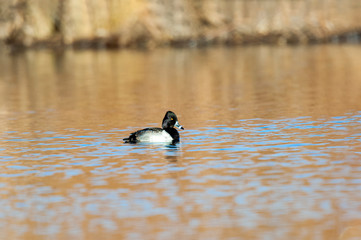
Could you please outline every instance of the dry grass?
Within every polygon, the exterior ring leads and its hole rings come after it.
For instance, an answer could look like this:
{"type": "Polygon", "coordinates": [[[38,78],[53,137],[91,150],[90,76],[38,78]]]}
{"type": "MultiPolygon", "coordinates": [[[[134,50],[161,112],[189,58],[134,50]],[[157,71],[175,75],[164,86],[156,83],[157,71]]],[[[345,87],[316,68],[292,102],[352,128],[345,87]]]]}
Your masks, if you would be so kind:
{"type": "Polygon", "coordinates": [[[132,46],[153,47],[161,45],[199,45],[220,43],[224,44],[265,43],[280,44],[295,43],[302,43],[346,40],[359,41],[361,29],[361,2],[357,0],[241,0],[181,0],[177,1],[155,0],[101,0],[3,0],[0,3],[0,41],[13,46],[58,46],[71,45],[87,47],[127,47],[132,46]]]}

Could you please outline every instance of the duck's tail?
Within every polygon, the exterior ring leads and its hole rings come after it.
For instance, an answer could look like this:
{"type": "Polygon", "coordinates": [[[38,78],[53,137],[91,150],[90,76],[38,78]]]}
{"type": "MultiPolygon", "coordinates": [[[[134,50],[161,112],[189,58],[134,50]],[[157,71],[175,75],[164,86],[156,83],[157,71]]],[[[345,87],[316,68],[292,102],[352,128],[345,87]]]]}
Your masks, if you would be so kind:
{"type": "Polygon", "coordinates": [[[124,143],[136,143],[137,141],[135,134],[136,133],[132,133],[128,138],[125,138],[123,139],[124,143]]]}

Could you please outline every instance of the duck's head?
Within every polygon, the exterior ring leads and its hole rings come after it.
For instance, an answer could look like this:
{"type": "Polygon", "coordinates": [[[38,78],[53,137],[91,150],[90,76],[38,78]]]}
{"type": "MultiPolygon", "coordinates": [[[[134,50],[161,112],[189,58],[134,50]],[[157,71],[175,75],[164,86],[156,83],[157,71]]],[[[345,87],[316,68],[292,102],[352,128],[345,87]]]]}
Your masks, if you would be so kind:
{"type": "Polygon", "coordinates": [[[162,128],[164,129],[176,127],[180,129],[185,129],[179,124],[178,119],[175,113],[171,111],[167,111],[164,118],[163,117],[162,128]]]}

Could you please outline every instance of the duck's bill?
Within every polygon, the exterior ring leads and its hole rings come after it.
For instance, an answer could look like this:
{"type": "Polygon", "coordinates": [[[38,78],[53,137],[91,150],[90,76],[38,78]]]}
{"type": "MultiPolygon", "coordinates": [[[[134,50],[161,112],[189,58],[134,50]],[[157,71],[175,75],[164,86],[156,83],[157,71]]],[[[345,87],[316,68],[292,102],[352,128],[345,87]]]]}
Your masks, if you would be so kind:
{"type": "Polygon", "coordinates": [[[183,126],[180,125],[178,121],[175,123],[175,127],[179,128],[180,129],[184,130],[183,126]]]}

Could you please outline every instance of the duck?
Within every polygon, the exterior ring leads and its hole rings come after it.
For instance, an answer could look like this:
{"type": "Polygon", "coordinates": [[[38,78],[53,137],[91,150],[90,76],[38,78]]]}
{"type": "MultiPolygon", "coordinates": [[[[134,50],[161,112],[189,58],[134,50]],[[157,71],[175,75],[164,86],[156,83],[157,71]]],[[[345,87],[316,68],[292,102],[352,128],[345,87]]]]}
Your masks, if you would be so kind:
{"type": "Polygon", "coordinates": [[[162,128],[147,128],[131,133],[129,137],[122,140],[126,143],[138,143],[142,142],[147,143],[170,143],[175,144],[180,142],[180,136],[178,132],[174,127],[176,127],[179,129],[184,130],[183,126],[179,125],[178,119],[175,113],[171,111],[167,111],[163,119],[162,124],[162,128]]]}

